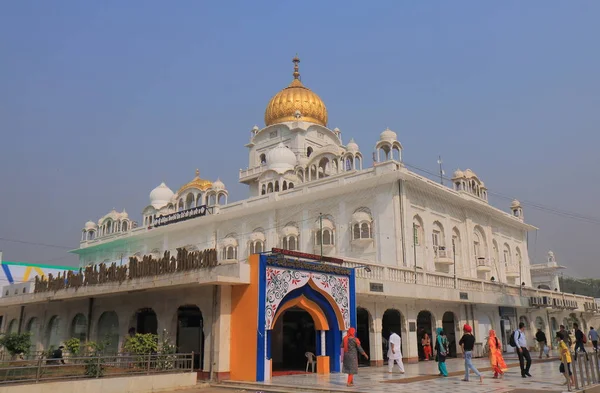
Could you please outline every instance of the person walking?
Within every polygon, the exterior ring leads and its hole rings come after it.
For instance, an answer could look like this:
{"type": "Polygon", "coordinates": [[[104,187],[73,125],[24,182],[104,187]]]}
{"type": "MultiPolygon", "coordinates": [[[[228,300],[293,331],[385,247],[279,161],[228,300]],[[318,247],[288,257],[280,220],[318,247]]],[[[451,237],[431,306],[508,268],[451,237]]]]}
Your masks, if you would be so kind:
{"type": "Polygon", "coordinates": [[[480,382],[483,383],[483,378],[481,374],[477,369],[472,363],[472,353],[474,346],[475,342],[475,338],[472,333],[472,329],[470,325],[466,324],[463,327],[464,333],[459,342],[462,349],[465,363],[465,376],[462,381],[469,382],[469,370],[471,370],[480,378],[480,382]]]}
{"type": "Polygon", "coordinates": [[[598,339],[599,337],[597,331],[593,328],[595,327],[590,327],[590,329],[588,335],[589,340],[591,341],[595,352],[596,351],[598,350],[598,339]]]}
{"type": "Polygon", "coordinates": [[[440,373],[439,375],[444,377],[448,377],[448,374],[445,362],[448,350],[448,341],[444,332],[442,328],[437,328],[436,333],[436,342],[435,346],[436,354],[436,360],[438,363],[438,369],[440,373]]]}
{"type": "Polygon", "coordinates": [[[575,338],[574,359],[577,360],[577,357],[578,347],[585,355],[586,351],[584,345],[587,341],[586,335],[579,329],[579,327],[578,323],[573,323],[575,338]]]}
{"type": "Polygon", "coordinates": [[[572,375],[571,364],[571,357],[570,350],[565,341],[564,333],[558,331],[556,335],[561,362],[559,369],[559,372],[565,375],[566,382],[564,383],[567,384],[570,382],[571,385],[574,385],[574,379],[572,375]],[[566,371],[568,371],[568,379],[565,373],[566,371]],[[565,370],[565,365],[566,363],[567,370],[565,370]]]}
{"type": "Polygon", "coordinates": [[[495,332],[493,329],[489,331],[488,343],[490,363],[492,368],[494,372],[494,379],[502,378],[506,370],[508,369],[502,355],[502,346],[500,341],[497,337],[495,332]]]}
{"type": "Polygon", "coordinates": [[[540,348],[539,357],[540,360],[545,352],[546,353],[546,357],[549,358],[549,351],[546,351],[547,343],[547,339],[545,334],[540,327],[538,330],[535,337],[536,337],[536,341],[537,341],[540,348]]]}
{"type": "Polygon", "coordinates": [[[570,332],[567,331],[564,325],[560,325],[559,330],[563,337],[563,340],[570,350],[572,343],[570,332]]]}
{"type": "Polygon", "coordinates": [[[520,366],[522,378],[531,377],[531,374],[529,373],[531,365],[531,357],[529,351],[527,347],[527,341],[525,331],[525,325],[522,321],[519,325],[519,329],[514,332],[514,341],[516,345],[520,366]]]}
{"type": "Polygon", "coordinates": [[[431,345],[431,341],[430,336],[425,331],[421,340],[421,344],[423,348],[423,350],[424,356],[426,361],[429,361],[431,357],[432,353],[431,345]]]}
{"type": "Polygon", "coordinates": [[[367,359],[369,358],[361,346],[359,340],[355,337],[356,331],[352,326],[347,333],[343,340],[343,348],[344,352],[343,359],[343,365],[342,372],[348,374],[347,385],[349,387],[354,385],[354,375],[358,373],[358,355],[359,353],[367,359]]]}
{"type": "Polygon", "coordinates": [[[388,355],[388,372],[392,374],[393,370],[394,364],[397,363],[401,374],[405,373],[402,357],[401,346],[401,338],[396,332],[392,331],[392,333],[389,338],[388,345],[389,343],[387,357],[388,355]]]}

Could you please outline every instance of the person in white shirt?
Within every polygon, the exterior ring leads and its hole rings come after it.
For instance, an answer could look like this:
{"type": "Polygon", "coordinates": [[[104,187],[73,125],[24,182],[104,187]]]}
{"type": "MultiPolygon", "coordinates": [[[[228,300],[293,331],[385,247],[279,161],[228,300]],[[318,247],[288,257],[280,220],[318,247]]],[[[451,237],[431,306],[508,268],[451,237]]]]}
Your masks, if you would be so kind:
{"type": "Polygon", "coordinates": [[[399,335],[394,332],[390,336],[388,341],[389,345],[388,350],[388,372],[391,373],[393,372],[394,363],[397,363],[402,374],[405,372],[402,359],[401,346],[401,339],[399,335]]]}
{"type": "Polygon", "coordinates": [[[529,372],[531,365],[531,357],[527,347],[527,341],[525,331],[525,325],[522,321],[519,325],[519,329],[514,332],[514,341],[515,341],[520,364],[521,374],[523,378],[530,377],[532,376],[529,372]]]}

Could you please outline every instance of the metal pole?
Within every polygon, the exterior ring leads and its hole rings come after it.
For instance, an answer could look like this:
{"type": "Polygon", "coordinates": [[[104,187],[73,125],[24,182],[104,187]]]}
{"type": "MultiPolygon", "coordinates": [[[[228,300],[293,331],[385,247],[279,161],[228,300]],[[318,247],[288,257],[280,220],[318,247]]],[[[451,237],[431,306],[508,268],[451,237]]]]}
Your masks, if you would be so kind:
{"type": "Polygon", "coordinates": [[[438,159],[439,168],[440,178],[440,184],[444,185],[443,184],[443,172],[442,163],[441,154],[438,159]]]}
{"type": "Polygon", "coordinates": [[[323,230],[322,217],[322,213],[319,214],[320,226],[320,234],[319,232],[320,240],[320,259],[322,262],[323,258],[323,230]]]}
{"type": "Polygon", "coordinates": [[[416,248],[417,242],[417,231],[415,223],[413,223],[413,240],[414,260],[414,268],[415,280],[415,284],[417,284],[417,252],[416,248]]]}

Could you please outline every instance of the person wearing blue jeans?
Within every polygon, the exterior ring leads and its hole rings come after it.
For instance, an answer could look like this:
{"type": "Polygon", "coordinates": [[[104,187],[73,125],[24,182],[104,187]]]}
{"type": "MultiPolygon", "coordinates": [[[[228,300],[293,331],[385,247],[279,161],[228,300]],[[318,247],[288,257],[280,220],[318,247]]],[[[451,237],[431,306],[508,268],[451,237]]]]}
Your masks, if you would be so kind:
{"type": "Polygon", "coordinates": [[[463,381],[468,382],[469,380],[469,373],[471,369],[479,378],[481,382],[483,382],[483,378],[481,374],[473,364],[472,361],[472,353],[474,346],[475,342],[475,338],[472,333],[472,329],[470,325],[466,324],[463,327],[464,333],[459,342],[462,349],[465,361],[465,376],[463,381]]]}

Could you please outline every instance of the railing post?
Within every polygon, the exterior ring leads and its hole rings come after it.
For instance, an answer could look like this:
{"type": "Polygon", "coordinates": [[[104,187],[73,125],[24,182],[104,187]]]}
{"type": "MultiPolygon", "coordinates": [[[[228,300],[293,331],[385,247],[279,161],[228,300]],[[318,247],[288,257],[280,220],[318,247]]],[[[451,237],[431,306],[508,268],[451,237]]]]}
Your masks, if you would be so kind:
{"type": "Polygon", "coordinates": [[[101,369],[101,359],[100,355],[97,356],[96,371],[96,378],[99,378],[101,369]]]}
{"type": "Polygon", "coordinates": [[[43,362],[43,358],[41,355],[39,359],[38,358],[38,363],[36,373],[36,378],[35,382],[38,383],[41,376],[41,370],[43,362]]]}
{"type": "Polygon", "coordinates": [[[151,373],[150,372],[151,358],[151,353],[148,354],[147,370],[147,374],[151,373]]]}
{"type": "Polygon", "coordinates": [[[584,363],[585,367],[586,379],[587,385],[590,385],[594,383],[590,377],[589,363],[588,365],[589,359],[586,353],[582,353],[584,363]]]}
{"type": "Polygon", "coordinates": [[[192,351],[191,355],[190,368],[190,372],[193,372],[194,368],[194,352],[192,351]]]}

